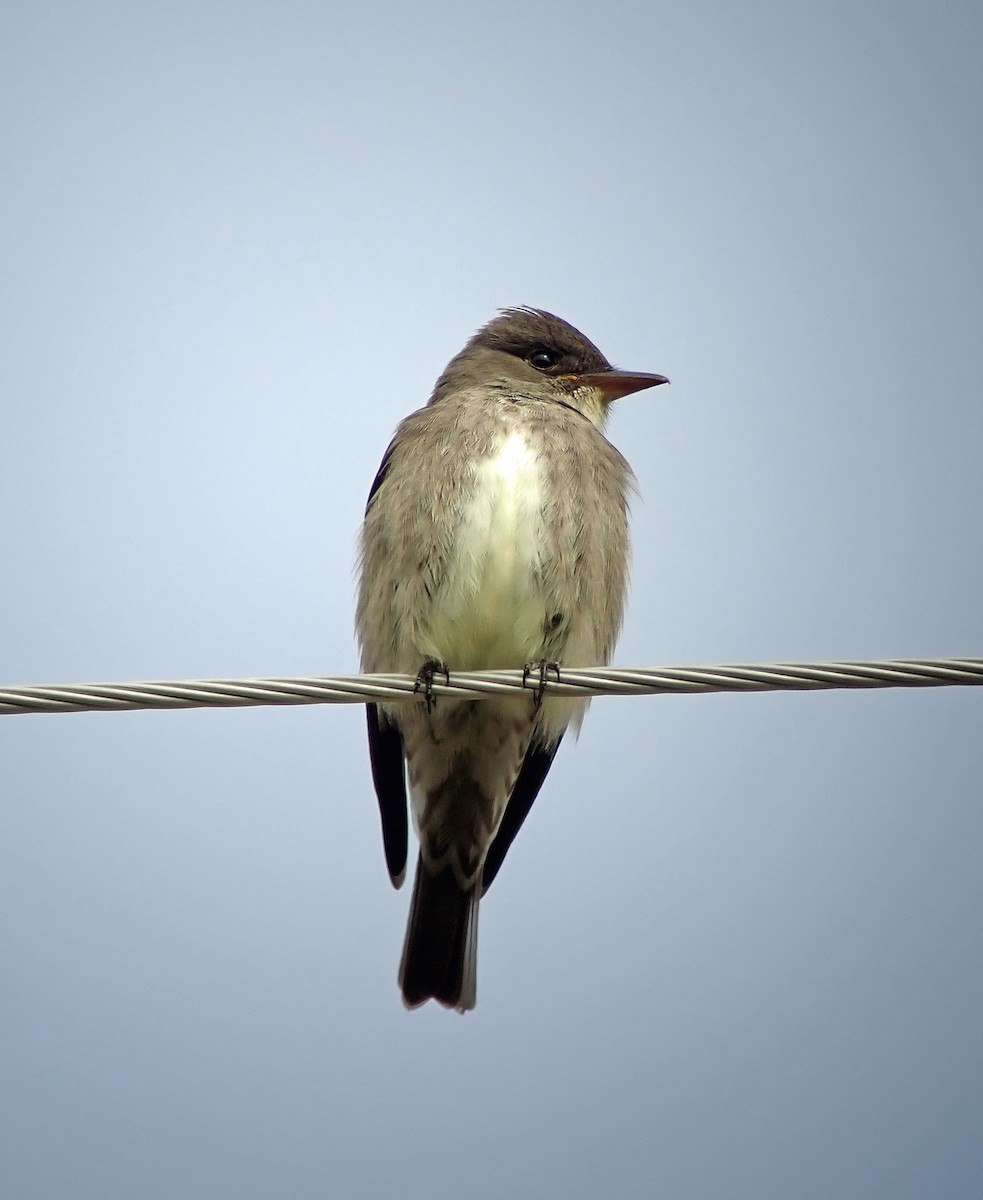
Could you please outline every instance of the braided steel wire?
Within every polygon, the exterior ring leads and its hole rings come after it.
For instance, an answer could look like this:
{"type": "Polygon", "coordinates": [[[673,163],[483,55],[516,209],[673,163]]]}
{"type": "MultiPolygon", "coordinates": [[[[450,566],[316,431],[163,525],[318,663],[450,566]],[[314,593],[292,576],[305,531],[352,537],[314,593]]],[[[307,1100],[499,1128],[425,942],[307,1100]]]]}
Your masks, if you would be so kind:
{"type": "MultiPolygon", "coordinates": [[[[650,669],[614,668],[559,668],[559,680],[551,669],[545,690],[552,696],[634,695],[962,686],[983,684],[983,658],[945,658],[702,666],[661,667],[650,669]]],[[[34,713],[380,702],[390,703],[425,699],[417,678],[411,675],[368,675],[100,683],[0,688],[0,715],[34,713]]],[[[538,688],[539,671],[501,670],[476,672],[452,672],[447,683],[440,673],[433,682],[432,695],[471,699],[538,688]]]]}

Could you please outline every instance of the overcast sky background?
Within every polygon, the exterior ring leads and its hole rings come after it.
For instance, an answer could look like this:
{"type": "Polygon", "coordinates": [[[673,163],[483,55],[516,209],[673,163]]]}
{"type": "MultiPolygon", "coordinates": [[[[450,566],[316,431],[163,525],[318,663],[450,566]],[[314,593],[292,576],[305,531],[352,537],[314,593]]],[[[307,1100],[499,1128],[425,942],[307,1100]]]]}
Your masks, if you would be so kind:
{"type": "MultiPolygon", "coordinates": [[[[638,473],[633,587],[618,664],[983,654],[983,243],[983,17],[978,3],[880,2],[428,5],[39,3],[7,5],[0,26],[0,489],[0,682],[17,683],[352,672],[357,662],[352,630],[354,545],[366,492],[397,420],[424,402],[443,364],[501,305],[531,303],[569,318],[622,367],[669,374],[673,386],[620,401],[609,431],[638,473]]],[[[318,1197],[976,1197],[983,1193],[983,968],[981,956],[981,692],[940,691],[600,700],[557,764],[483,909],[476,1013],[404,1012],[394,983],[409,896],[388,884],[358,706],[0,718],[0,1195],[20,1200],[318,1197]]]]}

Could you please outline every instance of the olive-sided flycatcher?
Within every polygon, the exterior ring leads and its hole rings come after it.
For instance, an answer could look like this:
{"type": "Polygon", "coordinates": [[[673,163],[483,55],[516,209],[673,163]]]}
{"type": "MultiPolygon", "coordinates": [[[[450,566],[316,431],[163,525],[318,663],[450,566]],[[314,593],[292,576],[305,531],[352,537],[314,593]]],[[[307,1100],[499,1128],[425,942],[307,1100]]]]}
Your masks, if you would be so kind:
{"type": "Polygon", "coordinates": [[[367,705],[369,749],[388,868],[395,887],[404,881],[407,853],[406,765],[420,849],[399,976],[404,1003],[412,1008],[431,998],[463,1012],[475,1006],[478,906],[536,797],[568,724],[579,727],[588,702],[549,696],[549,673],[609,663],[622,618],[629,566],[627,505],[634,479],[626,460],[602,434],[609,405],[618,398],[668,381],[663,376],[617,371],[588,339],[566,322],[539,309],[507,309],[478,332],[443,371],[426,406],[400,423],[371,489],[361,536],[357,623],[363,671],[418,674],[427,701],[367,705]],[[475,701],[431,696],[434,673],[526,667],[547,683],[538,690],[475,701]]]}

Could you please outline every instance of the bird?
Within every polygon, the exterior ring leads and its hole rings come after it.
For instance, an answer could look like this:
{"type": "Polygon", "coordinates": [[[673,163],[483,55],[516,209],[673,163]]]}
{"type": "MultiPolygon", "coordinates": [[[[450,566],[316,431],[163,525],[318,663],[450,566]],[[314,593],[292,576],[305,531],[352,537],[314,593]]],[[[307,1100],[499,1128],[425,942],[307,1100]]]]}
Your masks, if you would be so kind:
{"type": "Polygon", "coordinates": [[[579,729],[588,701],[549,695],[550,682],[568,668],[609,664],[622,621],[629,573],[628,507],[635,480],[627,461],[603,434],[611,402],[669,381],[664,375],[616,370],[590,340],[568,322],[539,308],[507,308],[477,331],[441,374],[426,405],[400,422],[371,487],[360,535],[356,627],[364,673],[415,673],[423,700],[366,704],[369,754],[390,880],[397,889],[404,881],[408,856],[407,783],[419,848],[398,981],[407,1009],[432,1000],[464,1013],[476,1004],[478,909],[543,784],[567,728],[579,729]],[[433,695],[433,684],[453,672],[522,667],[536,682],[529,691],[473,701],[433,695]]]}

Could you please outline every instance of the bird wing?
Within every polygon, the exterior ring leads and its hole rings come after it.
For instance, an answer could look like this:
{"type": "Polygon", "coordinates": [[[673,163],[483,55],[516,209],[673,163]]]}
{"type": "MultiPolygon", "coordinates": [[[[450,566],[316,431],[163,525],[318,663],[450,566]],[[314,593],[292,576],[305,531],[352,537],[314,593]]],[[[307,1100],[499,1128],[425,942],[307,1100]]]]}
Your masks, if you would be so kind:
{"type": "MultiPolygon", "coordinates": [[[[408,820],[403,745],[399,730],[387,720],[376,704],[370,703],[366,705],[369,751],[373,781],[379,807],[387,867],[394,887],[400,887],[405,877],[408,846],[408,820]]],[[[391,443],[383,458],[367,498],[366,513],[389,470],[393,448],[391,443]]]]}
{"type": "Polygon", "coordinates": [[[497,832],[486,857],[483,872],[483,894],[487,891],[498,872],[512,843],[517,835],[535,800],[551,766],[562,739],[562,735],[550,746],[545,746],[534,739],[528,748],[497,832]]]}
{"type": "Polygon", "coordinates": [[[388,447],[384,455],[372,484],[367,498],[365,512],[367,514],[376,493],[388,474],[395,445],[396,440],[395,437],[388,447]]]}
{"type": "Polygon", "coordinates": [[[371,770],[379,807],[387,867],[394,887],[399,888],[404,880],[407,860],[408,838],[407,802],[402,738],[398,729],[389,723],[376,704],[368,703],[366,709],[371,770]]]}

